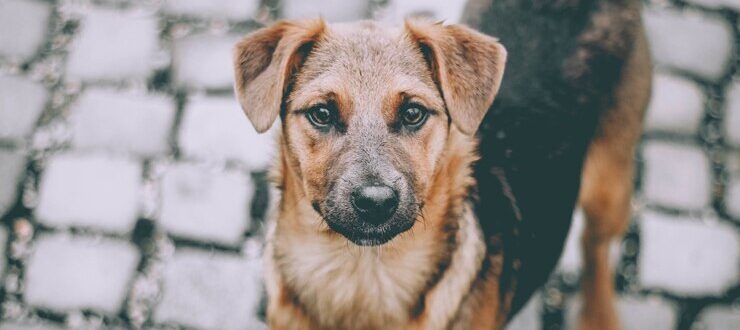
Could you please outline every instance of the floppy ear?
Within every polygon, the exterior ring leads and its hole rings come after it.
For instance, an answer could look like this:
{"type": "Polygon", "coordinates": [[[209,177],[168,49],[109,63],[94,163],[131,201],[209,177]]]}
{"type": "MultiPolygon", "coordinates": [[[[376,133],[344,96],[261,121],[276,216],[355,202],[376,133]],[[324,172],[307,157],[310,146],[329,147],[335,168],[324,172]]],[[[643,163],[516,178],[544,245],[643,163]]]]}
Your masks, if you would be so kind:
{"type": "Polygon", "coordinates": [[[301,21],[284,21],[278,22],[271,26],[263,28],[249,34],[236,44],[234,50],[235,92],[243,110],[257,131],[261,133],[268,130],[279,114],[283,98],[288,86],[289,80],[303,62],[313,46],[325,29],[325,24],[322,19],[301,21]]]}
{"type": "Polygon", "coordinates": [[[465,134],[473,135],[476,131],[499,89],[504,70],[507,52],[498,40],[461,25],[444,25],[423,20],[407,20],[405,25],[407,33],[419,46],[430,66],[433,76],[441,91],[453,123],[465,134]]]}

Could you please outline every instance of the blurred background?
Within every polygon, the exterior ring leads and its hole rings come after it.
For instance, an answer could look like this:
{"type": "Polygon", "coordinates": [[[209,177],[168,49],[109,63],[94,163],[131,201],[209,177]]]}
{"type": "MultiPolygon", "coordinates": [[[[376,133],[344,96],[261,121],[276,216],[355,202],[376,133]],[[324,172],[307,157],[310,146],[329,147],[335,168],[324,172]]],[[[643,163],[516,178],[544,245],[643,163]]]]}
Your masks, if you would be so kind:
{"type": "MultiPolygon", "coordinates": [[[[262,329],[264,309],[260,259],[263,222],[271,194],[265,179],[272,148],[271,135],[256,135],[232,96],[231,47],[240,36],[276,18],[324,16],[329,22],[369,18],[400,23],[405,15],[426,15],[456,23],[464,5],[464,0],[143,0],[0,0],[0,257],[0,329],[120,328],[181,329],[262,329]]],[[[638,173],[633,222],[624,240],[615,244],[613,256],[619,293],[618,308],[626,329],[740,329],[740,75],[739,0],[666,0],[645,2],[644,17],[655,60],[654,90],[643,141],[637,155],[638,173]]],[[[580,260],[577,235],[584,224],[578,213],[559,268],[508,329],[573,329],[577,309],[580,260]]]]}

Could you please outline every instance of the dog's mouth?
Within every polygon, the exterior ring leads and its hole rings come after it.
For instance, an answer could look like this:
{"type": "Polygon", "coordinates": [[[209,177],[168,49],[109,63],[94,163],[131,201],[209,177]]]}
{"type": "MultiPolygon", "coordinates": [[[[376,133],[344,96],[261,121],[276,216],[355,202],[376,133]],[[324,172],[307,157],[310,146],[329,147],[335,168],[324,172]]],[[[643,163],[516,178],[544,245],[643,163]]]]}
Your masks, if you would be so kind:
{"type": "Polygon", "coordinates": [[[330,229],[343,236],[351,242],[359,246],[377,246],[382,245],[390,241],[403,232],[410,229],[414,222],[410,222],[407,226],[402,223],[392,224],[387,224],[377,227],[370,227],[361,225],[357,226],[347,226],[342,223],[334,221],[326,221],[330,229]]]}

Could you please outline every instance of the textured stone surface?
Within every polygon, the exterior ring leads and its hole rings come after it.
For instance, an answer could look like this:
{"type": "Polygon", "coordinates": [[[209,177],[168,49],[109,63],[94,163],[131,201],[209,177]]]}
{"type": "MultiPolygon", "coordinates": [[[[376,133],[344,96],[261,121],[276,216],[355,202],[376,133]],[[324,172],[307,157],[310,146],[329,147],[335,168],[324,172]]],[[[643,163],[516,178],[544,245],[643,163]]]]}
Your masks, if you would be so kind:
{"type": "Polygon", "coordinates": [[[740,1],[734,0],[687,0],[687,2],[710,8],[715,8],[720,9],[725,8],[729,9],[740,10],[740,1]]]}
{"type": "Polygon", "coordinates": [[[645,212],[641,220],[641,247],[639,255],[639,280],[644,287],[665,290],[677,295],[688,296],[722,295],[728,288],[737,283],[739,267],[737,262],[740,258],[740,241],[737,233],[729,224],[712,221],[712,225],[706,225],[699,219],[673,217],[658,213],[645,212]]]}
{"type": "Polygon", "coordinates": [[[740,218],[740,173],[731,178],[727,186],[725,201],[728,212],[735,217],[740,218]]]}
{"type": "Polygon", "coordinates": [[[438,20],[443,20],[447,23],[454,23],[460,21],[466,1],[462,0],[436,1],[420,0],[391,0],[385,10],[383,19],[396,23],[402,23],[405,17],[420,16],[429,17],[438,20]]]}
{"type": "MultiPolygon", "coordinates": [[[[677,318],[676,306],[660,298],[647,298],[623,296],[617,298],[616,306],[619,317],[621,328],[625,330],[642,330],[646,329],[655,330],[672,330],[676,328],[677,318]]],[[[566,329],[577,329],[578,321],[582,305],[582,297],[577,297],[567,304],[566,319],[566,329]]]]}
{"type": "Polygon", "coordinates": [[[162,182],[162,209],[160,218],[162,226],[169,232],[178,236],[233,245],[237,245],[248,227],[250,222],[249,215],[249,207],[252,194],[252,186],[248,177],[242,173],[234,171],[225,172],[211,171],[203,167],[192,165],[179,165],[171,168],[165,173],[162,182]]]}
{"type": "Polygon", "coordinates": [[[124,241],[69,236],[64,233],[40,237],[29,260],[25,276],[26,286],[25,298],[32,305],[63,311],[75,309],[88,308],[114,314],[118,312],[126,295],[128,284],[135,271],[139,256],[136,248],[124,241]]]}
{"type": "Polygon", "coordinates": [[[167,0],[164,7],[166,12],[171,14],[221,19],[229,19],[244,20],[255,16],[259,4],[259,0],[221,0],[216,2],[209,0],[167,0]]]}
{"type": "Polygon", "coordinates": [[[47,92],[44,86],[25,77],[20,76],[0,75],[0,139],[6,139],[18,141],[29,136],[42,112],[47,101],[47,92]]]}
{"type": "Polygon", "coordinates": [[[702,311],[698,318],[698,323],[703,326],[703,329],[714,330],[736,330],[740,324],[740,310],[738,307],[726,306],[711,306],[702,311]]]}
{"type": "Polygon", "coordinates": [[[175,114],[175,101],[166,96],[140,93],[121,92],[110,89],[90,88],[83,93],[72,108],[72,116],[73,144],[75,148],[86,150],[108,150],[134,153],[146,156],[151,156],[165,153],[168,149],[168,138],[175,114]]]}
{"type": "Polygon", "coordinates": [[[729,143],[740,148],[740,82],[736,82],[729,87],[726,95],[727,101],[725,111],[724,130],[729,143]]]}
{"type": "Polygon", "coordinates": [[[65,329],[62,327],[54,325],[41,321],[27,321],[23,322],[4,322],[0,323],[0,330],[54,330],[65,329]]]}
{"type": "Polygon", "coordinates": [[[237,102],[232,97],[206,97],[192,100],[186,105],[184,117],[179,136],[180,147],[186,156],[200,159],[223,160],[238,160],[252,168],[263,169],[267,167],[272,160],[275,144],[270,133],[258,134],[247,119],[237,102]]]}
{"type": "Polygon", "coordinates": [[[249,329],[256,321],[254,317],[261,293],[259,261],[223,254],[216,254],[198,250],[184,249],[176,251],[174,257],[165,265],[163,295],[161,300],[154,312],[154,319],[159,322],[173,322],[193,327],[208,329],[249,329]]]}
{"type": "Polygon", "coordinates": [[[17,197],[18,185],[22,179],[26,165],[26,161],[25,157],[22,153],[4,150],[0,150],[0,217],[7,212],[16,200],[17,197]]]}
{"type": "Polygon", "coordinates": [[[366,18],[369,12],[368,1],[360,0],[284,0],[283,15],[287,18],[315,18],[320,16],[330,22],[335,22],[352,21],[366,18]]]}
{"type": "Polygon", "coordinates": [[[520,330],[541,329],[542,327],[541,317],[540,317],[542,310],[542,303],[540,294],[535,294],[516,316],[510,321],[505,330],[520,330]]]}
{"type": "Polygon", "coordinates": [[[668,207],[691,210],[700,209],[707,206],[710,199],[710,173],[709,162],[705,154],[697,147],[683,145],[664,142],[649,142],[644,145],[643,154],[645,161],[643,191],[649,201],[668,207]]]}
{"type": "Polygon", "coordinates": [[[729,63],[733,52],[732,31],[730,25],[717,17],[704,15],[691,11],[682,12],[671,10],[659,10],[652,9],[644,11],[644,18],[650,44],[654,59],[658,64],[687,71],[710,80],[719,79],[729,63]]]}
{"type": "Polygon", "coordinates": [[[174,75],[176,83],[191,88],[226,89],[230,90],[233,84],[234,74],[232,54],[232,49],[240,37],[235,35],[220,36],[208,34],[197,34],[175,40],[173,52],[174,75]]]}
{"type": "Polygon", "coordinates": [[[138,213],[138,197],[142,170],[139,164],[124,158],[114,158],[100,155],[84,156],[73,154],[66,154],[52,157],[42,175],[39,195],[39,202],[35,215],[42,223],[56,227],[78,226],[99,228],[111,232],[126,232],[132,229],[138,213]]]}
{"type": "Polygon", "coordinates": [[[48,29],[48,22],[52,9],[50,5],[44,1],[22,0],[5,0],[0,2],[0,56],[7,56],[26,59],[32,56],[41,48],[48,29]]]}
{"type": "Polygon", "coordinates": [[[646,118],[646,128],[650,130],[663,131],[687,134],[696,134],[704,114],[704,94],[698,85],[689,80],[681,78],[677,76],[668,74],[656,74],[653,81],[652,98],[648,110],[646,118]]]}
{"type": "Polygon", "coordinates": [[[67,64],[67,76],[72,79],[114,81],[128,79],[140,79],[145,78],[153,67],[153,61],[158,50],[158,30],[157,19],[152,15],[136,10],[127,11],[96,7],[85,12],[82,16],[80,32],[72,43],[67,64]]]}

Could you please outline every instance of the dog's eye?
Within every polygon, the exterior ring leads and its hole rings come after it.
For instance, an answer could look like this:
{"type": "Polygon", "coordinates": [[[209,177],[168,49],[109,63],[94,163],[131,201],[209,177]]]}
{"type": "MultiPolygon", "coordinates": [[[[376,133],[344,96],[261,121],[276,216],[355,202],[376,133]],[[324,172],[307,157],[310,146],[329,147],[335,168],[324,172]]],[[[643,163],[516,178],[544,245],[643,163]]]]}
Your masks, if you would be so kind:
{"type": "Polygon", "coordinates": [[[331,111],[325,106],[318,106],[309,110],[306,115],[309,121],[315,126],[321,128],[327,127],[332,123],[333,119],[333,115],[331,111]]]}
{"type": "Polygon", "coordinates": [[[401,116],[401,120],[404,126],[415,128],[420,127],[425,121],[428,115],[428,111],[423,107],[418,105],[411,104],[403,107],[400,114],[401,116]]]}

